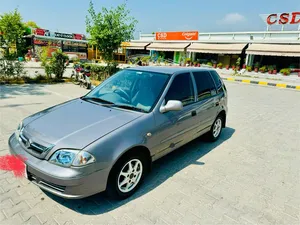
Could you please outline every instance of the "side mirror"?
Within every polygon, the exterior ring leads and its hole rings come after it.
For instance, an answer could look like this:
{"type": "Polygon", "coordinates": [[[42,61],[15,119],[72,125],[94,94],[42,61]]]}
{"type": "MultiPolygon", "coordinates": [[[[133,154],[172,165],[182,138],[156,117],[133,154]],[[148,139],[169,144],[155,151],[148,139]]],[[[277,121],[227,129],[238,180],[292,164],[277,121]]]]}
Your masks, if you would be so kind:
{"type": "Polygon", "coordinates": [[[173,100],[169,100],[166,105],[160,107],[160,112],[163,113],[170,111],[179,111],[183,109],[183,105],[181,101],[173,100]]]}

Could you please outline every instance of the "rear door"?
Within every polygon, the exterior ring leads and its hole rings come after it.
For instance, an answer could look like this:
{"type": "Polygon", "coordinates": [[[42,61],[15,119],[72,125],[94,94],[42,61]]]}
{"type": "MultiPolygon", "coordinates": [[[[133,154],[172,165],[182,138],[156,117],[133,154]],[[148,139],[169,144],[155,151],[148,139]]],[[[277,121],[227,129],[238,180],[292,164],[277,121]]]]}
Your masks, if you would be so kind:
{"type": "Polygon", "coordinates": [[[197,116],[198,129],[196,131],[196,136],[198,136],[202,134],[210,128],[214,121],[217,115],[218,111],[218,96],[215,84],[211,75],[209,71],[195,71],[197,72],[193,72],[193,74],[197,89],[196,100],[197,110],[196,108],[197,114],[196,112],[197,116]]]}

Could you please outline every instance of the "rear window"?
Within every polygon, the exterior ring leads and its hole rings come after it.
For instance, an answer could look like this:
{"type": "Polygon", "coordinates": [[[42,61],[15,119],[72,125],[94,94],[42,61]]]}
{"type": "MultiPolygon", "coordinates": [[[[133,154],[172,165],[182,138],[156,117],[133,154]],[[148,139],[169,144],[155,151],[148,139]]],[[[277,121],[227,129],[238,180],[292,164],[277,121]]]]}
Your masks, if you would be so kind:
{"type": "Polygon", "coordinates": [[[222,89],[223,84],[220,77],[216,71],[210,71],[210,75],[211,74],[216,86],[218,93],[222,93],[223,91],[223,87],[222,89]]]}

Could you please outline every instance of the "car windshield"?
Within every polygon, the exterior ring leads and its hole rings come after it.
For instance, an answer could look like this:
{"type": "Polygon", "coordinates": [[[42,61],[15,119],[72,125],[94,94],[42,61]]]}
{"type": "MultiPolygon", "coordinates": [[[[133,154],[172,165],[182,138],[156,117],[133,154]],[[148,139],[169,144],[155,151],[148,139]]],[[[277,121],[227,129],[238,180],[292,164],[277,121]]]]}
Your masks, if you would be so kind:
{"type": "Polygon", "coordinates": [[[89,93],[83,98],[93,100],[103,104],[110,105],[114,107],[118,107],[138,111],[147,112],[151,111],[161,94],[169,78],[169,76],[165,74],[151,72],[132,70],[127,69],[120,71],[105,81],[89,93]]]}

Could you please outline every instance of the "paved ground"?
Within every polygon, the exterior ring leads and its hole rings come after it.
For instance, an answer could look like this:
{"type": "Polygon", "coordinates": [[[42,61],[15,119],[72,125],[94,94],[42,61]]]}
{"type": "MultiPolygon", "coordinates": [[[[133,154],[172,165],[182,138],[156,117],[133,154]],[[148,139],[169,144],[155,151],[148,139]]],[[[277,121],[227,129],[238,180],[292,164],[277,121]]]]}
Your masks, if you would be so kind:
{"type": "MultiPolygon", "coordinates": [[[[154,170],[137,193],[129,199],[121,202],[110,201],[101,194],[82,200],[73,201],[60,199],[44,192],[24,179],[17,179],[9,172],[0,171],[0,224],[137,224],[290,224],[300,224],[300,122],[299,118],[300,108],[300,92],[272,87],[263,87],[239,83],[230,83],[226,82],[229,94],[229,106],[228,127],[224,131],[219,141],[212,144],[197,140],[160,160],[154,164],[154,170]]],[[[0,155],[8,154],[7,139],[22,118],[44,108],[83,94],[86,91],[71,84],[51,85],[0,86],[0,155]]]]}

